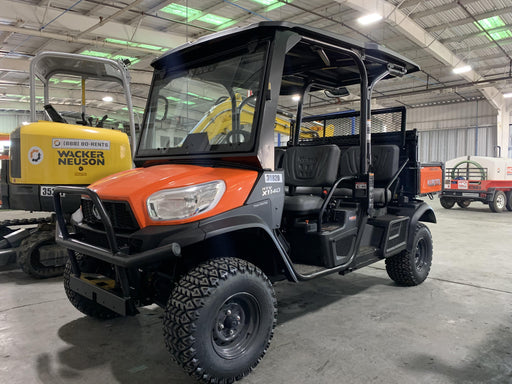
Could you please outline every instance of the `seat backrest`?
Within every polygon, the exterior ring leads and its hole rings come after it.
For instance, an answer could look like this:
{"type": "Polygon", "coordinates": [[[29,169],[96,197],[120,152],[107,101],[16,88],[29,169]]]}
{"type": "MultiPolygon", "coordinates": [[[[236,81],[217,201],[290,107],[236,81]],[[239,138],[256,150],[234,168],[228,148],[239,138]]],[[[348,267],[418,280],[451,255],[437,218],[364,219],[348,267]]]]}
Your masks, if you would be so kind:
{"type": "Polygon", "coordinates": [[[199,133],[189,134],[185,139],[181,147],[189,153],[205,151],[209,146],[209,140],[207,132],[201,132],[199,133]]]}
{"type": "Polygon", "coordinates": [[[285,176],[285,184],[291,186],[308,186],[312,187],[319,186],[331,186],[336,181],[340,155],[340,148],[332,143],[331,145],[309,146],[299,147],[291,147],[286,150],[283,161],[283,165],[285,176]]]}
{"type": "Polygon", "coordinates": [[[372,163],[376,181],[389,182],[398,171],[399,167],[399,150],[398,146],[394,145],[376,145],[372,147],[372,163]]]}
{"type": "Polygon", "coordinates": [[[280,169],[282,168],[283,160],[286,150],[282,148],[275,148],[274,151],[274,169],[280,169]]]}
{"type": "MultiPolygon", "coordinates": [[[[388,145],[376,145],[372,146],[372,161],[373,171],[375,175],[375,181],[385,183],[391,180],[398,170],[399,168],[399,146],[386,144],[388,145]]],[[[343,154],[340,160],[339,173],[340,176],[350,176],[357,175],[359,171],[360,159],[360,147],[354,146],[347,149],[343,154]]]]}

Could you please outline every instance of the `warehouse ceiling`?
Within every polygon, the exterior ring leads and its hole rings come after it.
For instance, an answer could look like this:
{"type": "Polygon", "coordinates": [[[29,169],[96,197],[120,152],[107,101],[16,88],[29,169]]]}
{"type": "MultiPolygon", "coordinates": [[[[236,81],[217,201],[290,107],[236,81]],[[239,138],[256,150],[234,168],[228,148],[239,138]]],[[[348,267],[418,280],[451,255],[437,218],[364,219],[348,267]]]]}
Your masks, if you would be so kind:
{"type": "MultiPolygon", "coordinates": [[[[382,107],[402,105],[411,108],[488,99],[497,109],[503,101],[503,94],[512,92],[512,5],[510,0],[426,0],[215,0],[128,0],[124,1],[102,0],[0,0],[0,111],[29,110],[29,62],[38,52],[51,51],[75,53],[130,60],[133,102],[139,115],[144,107],[151,77],[150,62],[167,50],[210,33],[266,20],[284,20],[328,30],[360,40],[376,42],[398,52],[419,64],[423,71],[382,83],[375,89],[375,104],[382,107]],[[368,25],[361,25],[356,19],[371,13],[378,13],[383,19],[368,25]],[[470,66],[471,70],[456,75],[452,69],[470,66]]],[[[50,90],[51,102],[60,111],[81,105],[81,93],[76,81],[66,78],[56,78],[53,83],[55,90],[50,90]]],[[[87,96],[87,103],[99,111],[120,110],[125,106],[115,98],[116,89],[98,83],[87,96]],[[105,102],[102,97],[114,92],[114,102],[105,102]]],[[[329,112],[350,108],[354,105],[342,98],[330,99],[321,94],[307,99],[307,113],[329,112]]],[[[357,100],[356,89],[347,100],[357,100]]]]}

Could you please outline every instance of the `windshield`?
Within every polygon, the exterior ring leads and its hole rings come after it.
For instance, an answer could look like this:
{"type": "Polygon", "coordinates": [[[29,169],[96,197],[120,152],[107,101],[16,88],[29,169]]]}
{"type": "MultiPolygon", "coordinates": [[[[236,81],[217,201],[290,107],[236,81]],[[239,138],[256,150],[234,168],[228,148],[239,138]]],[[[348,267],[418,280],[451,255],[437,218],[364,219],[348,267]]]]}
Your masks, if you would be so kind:
{"type": "Polygon", "coordinates": [[[196,66],[180,71],[169,72],[161,78],[154,81],[143,133],[138,151],[138,156],[181,155],[249,151],[253,148],[254,136],[253,127],[257,96],[259,92],[265,59],[266,45],[232,54],[228,59],[209,60],[207,64],[196,66]]]}

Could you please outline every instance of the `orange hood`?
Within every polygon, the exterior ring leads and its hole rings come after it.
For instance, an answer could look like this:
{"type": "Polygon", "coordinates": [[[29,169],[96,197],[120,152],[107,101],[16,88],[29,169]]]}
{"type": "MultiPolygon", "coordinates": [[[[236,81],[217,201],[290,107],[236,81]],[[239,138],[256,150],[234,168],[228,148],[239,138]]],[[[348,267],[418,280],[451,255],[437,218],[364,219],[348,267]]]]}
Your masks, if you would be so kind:
{"type": "Polygon", "coordinates": [[[171,225],[197,221],[242,206],[247,198],[253,187],[258,175],[257,171],[237,169],[175,164],[167,164],[165,165],[157,165],[145,168],[138,168],[122,172],[102,179],[90,185],[89,188],[97,193],[102,200],[115,200],[128,201],[141,228],[151,225],[171,225]],[[226,185],[226,191],[215,208],[207,212],[188,219],[167,221],[154,221],[149,218],[146,206],[146,201],[149,196],[160,190],[190,186],[215,180],[223,180],[226,185]]]}

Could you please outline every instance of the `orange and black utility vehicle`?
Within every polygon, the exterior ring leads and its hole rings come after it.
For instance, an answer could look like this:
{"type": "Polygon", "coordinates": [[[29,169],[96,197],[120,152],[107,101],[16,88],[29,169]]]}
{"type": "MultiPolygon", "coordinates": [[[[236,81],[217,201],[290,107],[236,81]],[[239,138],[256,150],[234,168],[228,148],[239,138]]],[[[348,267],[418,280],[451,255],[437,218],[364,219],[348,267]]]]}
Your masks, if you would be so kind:
{"type": "Polygon", "coordinates": [[[103,318],[136,314],[139,307],[155,303],[164,308],[164,335],[167,348],[184,371],[205,383],[230,383],[250,373],[268,349],[276,322],[277,306],[273,283],[286,279],[297,283],[333,273],[345,274],[384,259],[389,276],[399,285],[414,286],[426,280],[432,262],[432,238],[425,222],[437,222],[433,210],[417,196],[435,189],[426,177],[441,178],[430,166],[424,175],[417,157],[417,133],[405,130],[405,111],[401,108],[370,113],[371,93],[379,81],[419,70],[413,62],[376,44],[364,44],[324,31],[284,22],[265,22],[208,36],[170,51],[153,62],[154,73],[135,159],[136,168],[103,179],[87,187],[56,187],[54,195],[59,226],[57,242],[70,250],[64,277],[65,290],[71,303],[86,315],[103,318]],[[317,116],[305,116],[306,102],[321,92],[341,100],[349,91],[360,95],[360,111],[317,116]],[[81,195],[81,207],[67,223],[60,207],[60,193],[81,195]],[[283,133],[284,122],[276,133],[276,117],[289,119],[289,136],[283,133]],[[292,95],[300,95],[299,101],[293,101],[292,95]]]}

